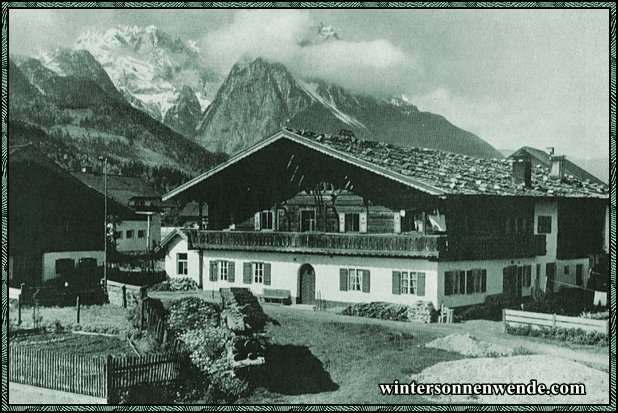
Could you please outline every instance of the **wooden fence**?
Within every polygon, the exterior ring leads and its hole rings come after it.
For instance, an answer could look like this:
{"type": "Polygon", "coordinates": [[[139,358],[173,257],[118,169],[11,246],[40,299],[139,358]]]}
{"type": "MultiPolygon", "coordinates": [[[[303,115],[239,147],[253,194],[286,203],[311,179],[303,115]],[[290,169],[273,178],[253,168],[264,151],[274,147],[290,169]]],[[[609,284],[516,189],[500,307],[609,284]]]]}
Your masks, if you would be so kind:
{"type": "Polygon", "coordinates": [[[177,379],[181,373],[188,360],[188,354],[175,352],[139,356],[115,357],[109,355],[105,357],[99,357],[61,353],[45,350],[39,350],[21,346],[10,346],[9,355],[9,380],[18,383],[109,399],[120,390],[143,383],[159,383],[170,382],[177,379]]]}
{"type": "Polygon", "coordinates": [[[507,326],[519,326],[528,325],[534,328],[551,328],[580,329],[587,332],[595,332],[609,335],[609,324],[608,320],[597,320],[578,317],[571,317],[552,314],[549,314],[503,309],[503,318],[505,330],[507,326]]]}
{"type": "Polygon", "coordinates": [[[40,387],[104,398],[107,398],[107,371],[105,358],[63,353],[34,349],[22,346],[9,346],[9,381],[40,387]]]}
{"type": "Polygon", "coordinates": [[[146,298],[141,301],[141,315],[142,319],[141,328],[147,331],[150,336],[159,343],[164,350],[169,351],[184,352],[185,350],[184,343],[174,337],[169,330],[166,322],[164,318],[161,314],[161,309],[156,306],[155,303],[160,304],[160,301],[146,298]]]}

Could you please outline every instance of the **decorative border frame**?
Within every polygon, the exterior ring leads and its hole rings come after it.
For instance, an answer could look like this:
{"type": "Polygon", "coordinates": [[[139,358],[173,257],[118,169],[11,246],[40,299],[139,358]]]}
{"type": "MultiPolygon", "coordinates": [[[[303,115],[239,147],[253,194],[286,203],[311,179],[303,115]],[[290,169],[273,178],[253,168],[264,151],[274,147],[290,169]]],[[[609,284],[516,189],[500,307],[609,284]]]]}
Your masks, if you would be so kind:
{"type": "Polygon", "coordinates": [[[2,411],[42,410],[47,411],[121,411],[125,409],[135,411],[251,411],[255,410],[268,411],[372,411],[377,410],[400,411],[422,411],[427,410],[446,411],[475,410],[492,411],[533,410],[590,411],[614,411],[616,407],[616,126],[616,4],[612,2],[502,2],[498,3],[484,2],[423,2],[417,3],[395,2],[243,2],[230,3],[210,2],[68,2],[64,3],[42,2],[3,2],[1,8],[2,38],[2,244],[2,411]],[[8,327],[8,268],[7,229],[8,203],[7,196],[8,116],[7,74],[8,62],[8,12],[10,8],[209,8],[479,8],[601,8],[609,10],[609,31],[608,36],[610,55],[610,134],[609,138],[610,158],[610,199],[611,207],[610,230],[610,269],[611,273],[610,294],[610,405],[604,405],[440,405],[227,405],[145,406],[117,406],[105,405],[95,406],[73,405],[64,406],[26,405],[8,405],[8,345],[7,341],[8,327]]]}

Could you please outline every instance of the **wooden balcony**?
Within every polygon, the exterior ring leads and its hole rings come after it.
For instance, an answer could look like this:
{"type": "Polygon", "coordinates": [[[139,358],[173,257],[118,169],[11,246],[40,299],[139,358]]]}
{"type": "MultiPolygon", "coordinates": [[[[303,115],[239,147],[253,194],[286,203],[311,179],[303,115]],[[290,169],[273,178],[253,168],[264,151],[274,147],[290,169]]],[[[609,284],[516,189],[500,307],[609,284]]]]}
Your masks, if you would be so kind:
{"type": "Polygon", "coordinates": [[[443,236],[405,235],[401,234],[315,233],[280,232],[258,232],[191,230],[184,230],[189,237],[189,249],[253,251],[267,251],[326,254],[333,255],[357,255],[395,257],[438,257],[443,236]]]}
{"type": "Polygon", "coordinates": [[[545,235],[523,235],[506,238],[502,236],[477,236],[459,237],[439,235],[332,233],[315,233],[238,231],[184,230],[189,240],[189,249],[252,251],[261,251],[311,253],[334,255],[356,255],[389,257],[430,258],[445,260],[472,260],[522,258],[545,254],[545,235]]]}

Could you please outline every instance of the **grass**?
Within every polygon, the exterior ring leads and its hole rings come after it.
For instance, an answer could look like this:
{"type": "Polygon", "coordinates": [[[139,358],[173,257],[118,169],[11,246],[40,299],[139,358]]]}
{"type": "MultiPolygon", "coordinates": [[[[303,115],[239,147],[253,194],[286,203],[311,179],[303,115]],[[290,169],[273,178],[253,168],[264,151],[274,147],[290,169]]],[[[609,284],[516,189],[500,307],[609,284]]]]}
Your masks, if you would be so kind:
{"type": "Polygon", "coordinates": [[[273,346],[266,358],[266,365],[252,373],[259,387],[251,396],[240,399],[240,403],[338,404],[343,403],[400,404],[431,403],[421,396],[381,396],[378,387],[379,383],[391,383],[396,379],[406,383],[411,375],[439,362],[461,359],[463,356],[438,350],[424,348],[424,344],[436,338],[434,334],[413,335],[399,327],[358,322],[351,323],[335,318],[331,314],[265,306],[267,313],[278,321],[279,325],[268,325],[268,334],[272,339],[273,346]]]}
{"type": "Polygon", "coordinates": [[[122,339],[117,337],[68,333],[49,333],[47,334],[41,334],[12,337],[10,340],[10,346],[17,345],[39,350],[47,350],[54,351],[61,354],[71,354],[97,356],[103,357],[107,355],[121,356],[128,355],[135,355],[126,339],[122,339]]]}
{"type": "MultiPolygon", "coordinates": [[[[127,310],[121,307],[109,305],[93,305],[91,306],[82,306],[80,313],[80,323],[77,324],[75,307],[37,307],[37,313],[42,317],[40,324],[48,328],[53,327],[57,320],[65,330],[78,330],[114,334],[123,334],[130,330],[130,326],[126,318],[127,310]]],[[[16,328],[21,329],[34,329],[33,311],[32,307],[22,307],[22,323],[16,328]]],[[[17,327],[18,315],[17,306],[11,305],[9,312],[9,322],[12,328],[17,327]]]]}

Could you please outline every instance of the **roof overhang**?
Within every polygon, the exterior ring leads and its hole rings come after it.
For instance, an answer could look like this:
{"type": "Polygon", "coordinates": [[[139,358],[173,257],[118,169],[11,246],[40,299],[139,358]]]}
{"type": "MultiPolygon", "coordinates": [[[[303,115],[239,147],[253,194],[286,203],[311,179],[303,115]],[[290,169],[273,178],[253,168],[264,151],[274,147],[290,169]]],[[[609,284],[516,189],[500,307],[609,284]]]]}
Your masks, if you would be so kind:
{"type": "Polygon", "coordinates": [[[234,156],[227,161],[215,167],[203,174],[183,184],[161,197],[163,201],[171,200],[186,191],[207,180],[255,153],[260,150],[282,139],[286,139],[311,149],[315,151],[339,160],[351,165],[389,179],[429,195],[439,196],[446,195],[446,192],[425,183],[402,174],[400,174],[369,162],[357,158],[349,154],[342,152],[313,140],[299,135],[289,131],[283,130],[234,156]]]}

